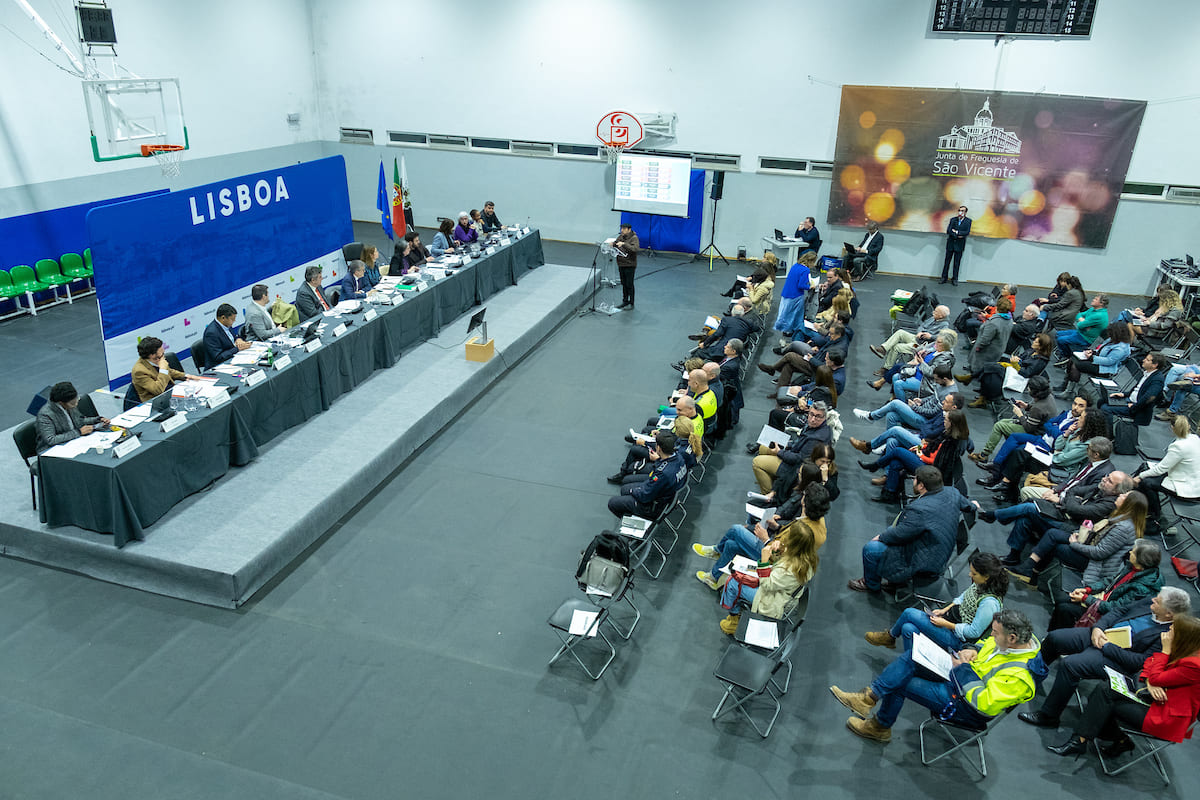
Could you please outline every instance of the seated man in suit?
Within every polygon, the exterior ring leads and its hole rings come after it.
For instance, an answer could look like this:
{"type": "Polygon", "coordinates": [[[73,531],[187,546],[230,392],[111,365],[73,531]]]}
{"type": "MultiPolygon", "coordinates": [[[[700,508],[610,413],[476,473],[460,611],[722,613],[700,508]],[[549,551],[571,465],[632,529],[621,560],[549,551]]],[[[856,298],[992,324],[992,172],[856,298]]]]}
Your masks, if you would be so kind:
{"type": "Polygon", "coordinates": [[[843,267],[850,273],[851,277],[857,279],[877,269],[879,256],[884,244],[884,236],[879,231],[878,223],[870,219],[866,224],[866,233],[860,245],[853,250],[844,249],[843,258],[843,267]]]}
{"type": "Polygon", "coordinates": [[[236,309],[228,303],[221,303],[216,312],[216,319],[206,327],[203,338],[203,345],[206,355],[206,365],[210,367],[228,360],[237,353],[248,348],[250,344],[234,333],[233,327],[237,314],[236,309]]]}
{"type": "Polygon", "coordinates": [[[758,369],[772,376],[779,371],[779,376],[776,383],[781,386],[791,385],[793,373],[799,372],[807,379],[812,379],[817,368],[821,366],[829,366],[834,369],[827,359],[831,352],[841,352],[843,364],[848,351],[848,343],[845,326],[839,322],[834,322],[829,326],[828,337],[823,345],[815,349],[801,342],[793,342],[778,361],[773,364],[757,363],[758,369]]]}
{"type": "Polygon", "coordinates": [[[248,341],[268,341],[271,337],[284,332],[285,328],[275,323],[267,308],[270,303],[269,288],[266,284],[258,284],[252,287],[251,293],[252,303],[246,310],[245,321],[241,332],[242,338],[248,341]]]}
{"type": "Polygon", "coordinates": [[[707,361],[722,357],[725,344],[734,338],[744,342],[748,336],[761,330],[761,322],[757,316],[752,313],[752,305],[748,298],[741,298],[733,305],[730,317],[724,317],[716,329],[707,336],[698,335],[689,337],[701,342],[692,354],[707,361]]]}
{"type": "Polygon", "coordinates": [[[304,283],[297,292],[295,300],[295,305],[301,320],[308,320],[332,309],[324,295],[322,287],[323,272],[321,266],[311,266],[306,268],[304,275],[304,283]]]}
{"type": "Polygon", "coordinates": [[[973,508],[972,504],[953,487],[944,486],[941,471],[930,465],[923,465],[914,472],[913,483],[918,497],[907,505],[894,524],[865,544],[862,549],[863,577],[849,581],[848,586],[853,591],[878,593],[883,579],[893,583],[905,583],[917,575],[938,575],[944,570],[955,550],[958,523],[961,514],[973,508]]]}
{"type": "Polygon", "coordinates": [[[1098,408],[1110,418],[1117,416],[1130,418],[1139,426],[1149,425],[1164,394],[1166,374],[1173,364],[1161,353],[1153,352],[1146,355],[1140,363],[1144,373],[1138,383],[1129,393],[1128,398],[1124,393],[1115,392],[1101,398],[1098,408]]]}
{"type": "Polygon", "coordinates": [[[1048,668],[1058,660],[1058,674],[1041,708],[1037,711],[1020,712],[1019,719],[1037,727],[1058,727],[1060,716],[1072,699],[1076,688],[1083,679],[1107,680],[1106,666],[1126,675],[1136,675],[1141,669],[1145,660],[1162,649],[1161,634],[1170,630],[1174,617],[1191,613],[1191,602],[1187,592],[1176,587],[1163,587],[1157,595],[1136,601],[1123,610],[1118,609],[1103,616],[1090,628],[1070,627],[1051,631],[1043,642],[1042,656],[1048,668]],[[1130,628],[1131,645],[1127,649],[1110,642],[1104,631],[1125,626],[1130,628]]]}
{"type": "Polygon", "coordinates": [[[373,289],[370,283],[365,276],[366,266],[364,262],[357,260],[348,263],[348,270],[342,282],[339,301],[354,300],[365,300],[368,296],[376,294],[377,290],[373,289]]]}
{"type": "Polygon", "coordinates": [[[138,342],[137,348],[139,359],[131,369],[132,383],[140,401],[147,402],[170,388],[176,381],[193,380],[197,378],[184,372],[172,368],[168,362],[162,340],[156,337],[147,337],[138,342]]]}
{"type": "Polygon", "coordinates": [[[719,362],[719,380],[724,388],[724,402],[719,411],[718,421],[720,438],[739,422],[741,410],[744,406],[741,382],[741,368],[743,361],[744,341],[736,338],[726,342],[723,352],[723,357],[719,362]]]}
{"type": "Polygon", "coordinates": [[[97,424],[107,424],[109,420],[103,417],[85,417],[78,411],[79,395],[71,382],[58,382],[51,387],[49,400],[38,412],[36,418],[37,443],[36,448],[39,454],[53,446],[92,433],[97,424]]]}

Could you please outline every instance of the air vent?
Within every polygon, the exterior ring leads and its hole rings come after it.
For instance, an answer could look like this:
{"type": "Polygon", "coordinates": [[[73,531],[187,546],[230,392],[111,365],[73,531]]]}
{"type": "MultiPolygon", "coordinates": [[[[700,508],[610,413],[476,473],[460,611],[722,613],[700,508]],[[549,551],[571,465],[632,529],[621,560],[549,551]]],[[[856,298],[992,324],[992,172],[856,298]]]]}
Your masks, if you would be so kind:
{"type": "Polygon", "coordinates": [[[1181,202],[1186,202],[1195,204],[1200,203],[1200,187],[1180,186],[1170,186],[1167,190],[1166,195],[1166,199],[1181,202]]]}
{"type": "Polygon", "coordinates": [[[554,153],[554,147],[553,143],[543,142],[521,141],[511,141],[511,151],[515,154],[538,156],[552,156],[554,153]]]}
{"type": "Polygon", "coordinates": [[[1166,185],[1150,183],[1125,183],[1122,188],[1122,194],[1144,197],[1156,197],[1161,198],[1166,190],[1166,185]]]}
{"type": "Polygon", "coordinates": [[[473,148],[484,149],[507,151],[511,148],[509,140],[503,139],[479,138],[473,136],[470,141],[473,148]]]}
{"type": "Polygon", "coordinates": [[[467,137],[463,136],[441,135],[434,135],[432,134],[428,136],[428,142],[430,146],[437,147],[459,149],[466,149],[468,145],[467,137]]]}
{"type": "Polygon", "coordinates": [[[414,133],[394,131],[387,131],[388,141],[389,145],[409,145],[413,144],[420,145],[424,145],[428,144],[428,135],[421,133],[414,133]]]}
{"type": "Polygon", "coordinates": [[[556,148],[558,155],[575,156],[583,156],[595,158],[599,155],[599,148],[594,146],[563,144],[557,144],[556,148]]]}
{"type": "Polygon", "coordinates": [[[363,129],[340,127],[340,139],[341,143],[373,144],[373,131],[369,129],[363,129]]]}
{"type": "Polygon", "coordinates": [[[804,160],[769,157],[760,157],[759,166],[759,170],[770,170],[806,173],[808,169],[808,162],[804,160]]]}
{"type": "Polygon", "coordinates": [[[809,161],[809,174],[815,176],[833,176],[834,166],[832,162],[820,161],[809,161]]]}
{"type": "Polygon", "coordinates": [[[735,155],[702,153],[696,153],[692,155],[693,167],[704,169],[704,168],[736,171],[740,169],[740,157],[735,155]]]}

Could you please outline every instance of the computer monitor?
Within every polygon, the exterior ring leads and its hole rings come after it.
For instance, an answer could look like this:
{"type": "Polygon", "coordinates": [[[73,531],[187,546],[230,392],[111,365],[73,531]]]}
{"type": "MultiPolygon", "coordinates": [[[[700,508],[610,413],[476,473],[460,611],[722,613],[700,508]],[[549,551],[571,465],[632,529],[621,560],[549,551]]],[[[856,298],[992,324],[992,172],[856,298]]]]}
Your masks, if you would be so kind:
{"type": "Polygon", "coordinates": [[[467,332],[468,336],[478,328],[480,331],[480,336],[484,342],[488,341],[487,330],[487,326],[484,317],[487,310],[485,306],[472,316],[469,322],[467,332]]]}

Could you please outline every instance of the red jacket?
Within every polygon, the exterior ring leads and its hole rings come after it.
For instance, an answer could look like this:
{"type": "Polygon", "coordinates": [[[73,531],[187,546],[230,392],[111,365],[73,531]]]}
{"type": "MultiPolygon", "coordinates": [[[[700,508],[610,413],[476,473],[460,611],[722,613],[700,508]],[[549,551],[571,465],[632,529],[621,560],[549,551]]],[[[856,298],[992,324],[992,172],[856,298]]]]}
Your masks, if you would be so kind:
{"type": "Polygon", "coordinates": [[[1169,741],[1178,742],[1191,737],[1190,727],[1200,713],[1200,655],[1195,655],[1178,660],[1175,664],[1168,666],[1168,655],[1158,652],[1149,657],[1144,664],[1142,677],[1150,683],[1166,690],[1167,698],[1165,703],[1152,702],[1142,726],[1144,732],[1169,741]]]}

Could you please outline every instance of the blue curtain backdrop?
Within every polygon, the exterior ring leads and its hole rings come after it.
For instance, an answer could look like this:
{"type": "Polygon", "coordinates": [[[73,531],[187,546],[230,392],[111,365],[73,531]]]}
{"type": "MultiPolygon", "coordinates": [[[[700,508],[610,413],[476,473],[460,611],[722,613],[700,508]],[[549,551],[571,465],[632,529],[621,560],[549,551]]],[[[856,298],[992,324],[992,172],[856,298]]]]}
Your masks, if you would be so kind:
{"type": "Polygon", "coordinates": [[[657,250],[690,253],[698,253],[701,246],[705,177],[705,170],[692,169],[690,173],[689,186],[689,216],[685,218],[627,212],[622,212],[621,223],[631,225],[642,247],[657,250]]]}

